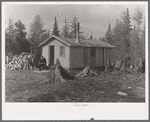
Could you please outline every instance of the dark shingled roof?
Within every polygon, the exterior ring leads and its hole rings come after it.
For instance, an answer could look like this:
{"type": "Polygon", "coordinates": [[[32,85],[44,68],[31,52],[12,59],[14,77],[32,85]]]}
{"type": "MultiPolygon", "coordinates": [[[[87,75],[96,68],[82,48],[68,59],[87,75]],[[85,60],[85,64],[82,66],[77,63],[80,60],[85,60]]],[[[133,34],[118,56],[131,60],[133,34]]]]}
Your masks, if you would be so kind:
{"type": "Polygon", "coordinates": [[[75,46],[90,47],[101,47],[110,48],[114,48],[115,46],[109,44],[103,41],[95,39],[91,40],[85,39],[87,40],[83,39],[80,39],[80,43],[78,44],[79,43],[75,43],[75,39],[66,38],[62,36],[52,36],[50,37],[41,43],[39,46],[43,46],[47,44],[48,43],[49,43],[54,39],[55,39],[64,44],[68,46],[75,46]]]}

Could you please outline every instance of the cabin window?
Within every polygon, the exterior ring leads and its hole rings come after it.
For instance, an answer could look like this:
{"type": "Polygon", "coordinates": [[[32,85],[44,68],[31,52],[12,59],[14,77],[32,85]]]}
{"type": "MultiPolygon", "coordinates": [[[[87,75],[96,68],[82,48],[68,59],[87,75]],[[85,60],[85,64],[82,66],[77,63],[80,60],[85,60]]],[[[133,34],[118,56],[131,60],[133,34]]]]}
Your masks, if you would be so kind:
{"type": "Polygon", "coordinates": [[[95,48],[91,48],[91,53],[90,54],[91,56],[95,56],[96,54],[96,49],[95,48]]]}
{"type": "Polygon", "coordinates": [[[65,47],[64,46],[60,46],[60,57],[64,57],[65,59],[65,47]]]}

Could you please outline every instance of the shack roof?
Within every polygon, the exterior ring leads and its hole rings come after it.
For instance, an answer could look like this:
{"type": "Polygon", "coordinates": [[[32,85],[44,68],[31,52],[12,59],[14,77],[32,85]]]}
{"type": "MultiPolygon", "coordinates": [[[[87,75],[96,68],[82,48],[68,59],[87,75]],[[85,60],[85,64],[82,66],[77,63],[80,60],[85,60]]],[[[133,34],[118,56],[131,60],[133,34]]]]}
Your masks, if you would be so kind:
{"type": "Polygon", "coordinates": [[[64,44],[68,46],[72,46],[87,47],[102,47],[109,48],[113,48],[116,47],[112,45],[100,40],[94,39],[91,40],[87,39],[80,39],[80,43],[78,44],[79,43],[75,43],[75,39],[68,38],[61,36],[54,36],[54,35],[50,37],[41,43],[39,46],[43,46],[49,43],[55,39],[64,44]]]}

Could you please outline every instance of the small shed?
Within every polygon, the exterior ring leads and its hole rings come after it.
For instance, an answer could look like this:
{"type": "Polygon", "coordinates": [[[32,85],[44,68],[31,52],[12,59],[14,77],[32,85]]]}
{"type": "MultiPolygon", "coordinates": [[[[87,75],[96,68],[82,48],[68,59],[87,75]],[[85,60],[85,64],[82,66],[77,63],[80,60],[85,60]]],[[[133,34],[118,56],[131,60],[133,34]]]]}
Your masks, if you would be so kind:
{"type": "Polygon", "coordinates": [[[63,67],[66,68],[70,69],[71,68],[83,68],[89,65],[96,67],[100,67],[105,66],[110,62],[110,50],[115,47],[105,42],[98,40],[86,40],[82,39],[78,40],[81,41],[78,43],[77,44],[75,39],[66,38],[61,36],[54,36],[50,37],[40,44],[39,46],[42,46],[42,55],[46,58],[47,62],[47,66],[50,66],[55,64],[57,58],[60,62],[63,67]]]}

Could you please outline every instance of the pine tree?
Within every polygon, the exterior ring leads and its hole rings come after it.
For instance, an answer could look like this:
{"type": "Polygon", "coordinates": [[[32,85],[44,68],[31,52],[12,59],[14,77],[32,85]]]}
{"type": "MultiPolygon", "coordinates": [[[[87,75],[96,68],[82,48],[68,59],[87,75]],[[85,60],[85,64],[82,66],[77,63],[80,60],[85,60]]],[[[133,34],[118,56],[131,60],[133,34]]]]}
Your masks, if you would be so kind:
{"type": "Polygon", "coordinates": [[[132,58],[131,57],[132,61],[133,63],[137,57],[138,59],[139,53],[139,49],[137,45],[140,45],[138,43],[140,42],[136,40],[138,40],[137,29],[135,25],[134,26],[134,27],[131,33],[131,48],[132,46],[131,50],[131,54],[132,58]]]}
{"type": "Polygon", "coordinates": [[[44,27],[44,23],[42,21],[42,17],[41,19],[40,15],[36,15],[34,18],[33,22],[30,24],[29,33],[29,37],[32,45],[38,45],[43,41],[42,38],[43,33],[47,32],[45,31],[47,30],[43,29],[44,27]]]}
{"type": "Polygon", "coordinates": [[[140,7],[138,6],[136,9],[136,11],[133,17],[133,18],[137,24],[137,29],[139,30],[142,23],[143,17],[143,13],[140,7]]]}
{"type": "Polygon", "coordinates": [[[48,28],[47,31],[47,37],[50,37],[50,28],[48,28]]]}
{"type": "Polygon", "coordinates": [[[122,30],[123,38],[123,52],[122,57],[124,61],[125,66],[124,64],[125,67],[124,68],[126,72],[126,61],[130,58],[132,57],[130,56],[131,48],[130,37],[132,28],[131,27],[131,23],[130,19],[132,19],[130,17],[128,8],[127,7],[127,11],[124,16],[123,21],[123,32],[122,30]]]}
{"type": "Polygon", "coordinates": [[[139,58],[144,56],[142,56],[143,54],[143,44],[145,43],[145,39],[141,39],[143,36],[142,37],[143,33],[141,26],[143,22],[143,13],[142,9],[138,6],[136,9],[136,11],[133,17],[134,21],[135,19],[136,25],[136,32],[137,36],[136,34],[137,38],[137,39],[133,41],[137,41],[136,42],[137,45],[136,45],[138,48],[138,56],[139,58]]]}
{"type": "Polygon", "coordinates": [[[5,31],[5,45],[6,47],[5,50],[7,56],[10,52],[12,55],[16,54],[15,40],[14,29],[14,24],[12,19],[10,17],[9,20],[8,26],[5,31]]]}
{"type": "Polygon", "coordinates": [[[57,20],[55,15],[54,25],[53,23],[53,28],[52,35],[58,36],[59,35],[58,26],[57,20]]]}
{"type": "Polygon", "coordinates": [[[69,30],[69,25],[67,24],[69,24],[66,19],[66,18],[65,16],[65,20],[62,32],[61,34],[65,37],[70,37],[69,30]]]}
{"type": "Polygon", "coordinates": [[[93,38],[93,32],[92,32],[89,39],[92,40],[93,38]]]}
{"type": "Polygon", "coordinates": [[[42,39],[43,41],[49,38],[50,36],[50,28],[46,28],[48,29],[45,31],[46,32],[42,34],[42,39]]]}
{"type": "Polygon", "coordinates": [[[111,24],[109,23],[108,31],[111,31],[111,24]]]}
{"type": "Polygon", "coordinates": [[[111,57],[112,61],[118,60],[122,60],[123,49],[122,51],[123,47],[122,36],[122,33],[123,23],[119,20],[117,18],[116,23],[116,25],[114,26],[112,30],[112,34],[113,40],[111,44],[117,47],[115,49],[111,51],[111,57]]]}
{"type": "Polygon", "coordinates": [[[109,26],[107,31],[105,35],[105,38],[108,43],[112,44],[112,40],[114,40],[112,38],[111,25],[109,22],[109,26]]]}
{"type": "Polygon", "coordinates": [[[19,43],[20,42],[26,38],[26,30],[25,32],[26,29],[24,24],[19,20],[17,20],[19,21],[15,23],[15,34],[17,35],[17,39],[19,43]]]}
{"type": "Polygon", "coordinates": [[[26,30],[25,26],[19,19],[18,22],[15,23],[15,30],[14,31],[16,40],[17,52],[18,53],[24,52],[25,51],[29,51],[30,50],[30,46],[28,47],[29,44],[26,39],[26,34],[27,34],[25,30],[26,30]],[[27,42],[27,46],[25,46],[26,44],[27,42]]]}
{"type": "Polygon", "coordinates": [[[76,16],[74,16],[71,24],[71,33],[70,33],[72,38],[76,38],[77,28],[77,26],[78,20],[76,16]]]}
{"type": "Polygon", "coordinates": [[[34,18],[32,23],[30,24],[29,33],[28,39],[31,45],[31,53],[35,53],[39,55],[41,55],[42,49],[38,47],[39,44],[44,41],[43,39],[43,35],[46,31],[47,30],[43,29],[44,27],[44,23],[42,21],[42,17],[41,19],[40,15],[36,15],[34,18]]]}
{"type": "Polygon", "coordinates": [[[127,10],[126,14],[124,18],[124,19],[123,23],[124,21],[123,25],[124,23],[123,28],[123,35],[124,47],[124,51],[125,53],[129,53],[130,51],[130,36],[132,28],[131,29],[131,24],[130,20],[131,18],[130,17],[128,7],[127,10]]]}

